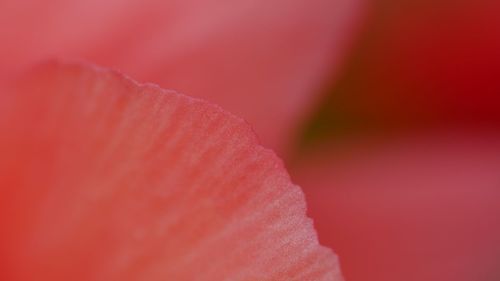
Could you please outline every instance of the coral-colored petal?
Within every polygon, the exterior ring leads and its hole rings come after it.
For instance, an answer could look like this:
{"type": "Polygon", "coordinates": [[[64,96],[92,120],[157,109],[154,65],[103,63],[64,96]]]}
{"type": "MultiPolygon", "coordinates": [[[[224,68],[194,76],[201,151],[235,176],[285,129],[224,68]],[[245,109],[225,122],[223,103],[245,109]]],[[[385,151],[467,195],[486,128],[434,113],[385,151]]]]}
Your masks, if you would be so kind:
{"type": "Polygon", "coordinates": [[[337,262],[331,251],[318,245],[312,223],[305,215],[305,203],[300,188],[292,184],[281,163],[272,152],[258,145],[253,133],[244,122],[215,106],[149,85],[140,85],[114,72],[89,67],[52,63],[38,69],[12,91],[0,94],[0,194],[0,280],[314,280],[341,280],[337,262]]]}
{"type": "Polygon", "coordinates": [[[500,135],[482,133],[465,137],[438,135],[387,142],[366,142],[342,146],[328,154],[324,151],[305,161],[297,172],[296,180],[303,186],[311,215],[315,222],[321,244],[334,245],[340,257],[346,280],[355,281],[468,281],[472,280],[483,281],[498,280],[500,273],[498,262],[500,255],[500,135]]]}
{"type": "Polygon", "coordinates": [[[161,86],[213,101],[248,120],[256,129],[265,144],[280,148],[292,129],[318,97],[314,93],[332,64],[338,64],[349,42],[359,15],[359,0],[253,0],[223,1],[217,0],[145,1],[141,0],[39,1],[35,0],[21,3],[16,0],[7,0],[0,3],[0,62],[0,74],[17,66],[54,56],[77,57],[121,70],[145,81],[153,81],[161,86]]]}

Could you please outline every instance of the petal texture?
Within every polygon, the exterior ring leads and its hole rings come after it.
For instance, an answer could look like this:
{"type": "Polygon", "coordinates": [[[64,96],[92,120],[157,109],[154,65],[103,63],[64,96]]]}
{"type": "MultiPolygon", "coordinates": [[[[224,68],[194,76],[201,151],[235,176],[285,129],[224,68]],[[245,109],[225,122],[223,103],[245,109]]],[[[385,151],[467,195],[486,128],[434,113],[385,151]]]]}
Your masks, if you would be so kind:
{"type": "Polygon", "coordinates": [[[465,136],[458,134],[435,134],[430,136],[408,137],[390,141],[376,140],[340,145],[329,154],[324,151],[305,161],[296,174],[296,180],[303,186],[311,215],[315,222],[321,244],[335,245],[347,281],[471,281],[494,281],[500,277],[498,262],[500,255],[500,135],[482,132],[465,136]]]}
{"type": "Polygon", "coordinates": [[[294,127],[315,102],[318,95],[314,94],[329,71],[336,71],[330,65],[338,65],[351,38],[360,14],[360,0],[273,0],[269,1],[243,0],[179,0],[141,0],[39,1],[35,0],[23,2],[9,0],[0,2],[0,49],[1,73],[46,57],[58,56],[83,58],[99,64],[119,69],[135,77],[215,102],[250,121],[255,127],[265,144],[277,148],[281,148],[294,127]]]}
{"type": "Polygon", "coordinates": [[[140,85],[114,72],[76,64],[49,63],[37,69],[25,79],[0,95],[0,229],[0,279],[5,280],[336,280],[342,280],[336,259],[331,251],[318,245],[311,221],[305,215],[305,202],[300,188],[292,184],[282,164],[272,152],[258,145],[253,133],[244,122],[213,105],[149,85],[140,85]]]}

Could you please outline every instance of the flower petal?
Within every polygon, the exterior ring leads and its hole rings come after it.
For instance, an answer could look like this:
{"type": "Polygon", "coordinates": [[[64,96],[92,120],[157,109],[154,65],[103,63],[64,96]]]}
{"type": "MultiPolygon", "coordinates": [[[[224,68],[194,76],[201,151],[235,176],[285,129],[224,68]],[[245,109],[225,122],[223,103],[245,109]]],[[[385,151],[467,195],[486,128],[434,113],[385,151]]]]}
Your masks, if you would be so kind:
{"type": "Polygon", "coordinates": [[[0,95],[0,229],[0,280],[319,280],[341,280],[338,264],[331,251],[318,245],[312,223],[305,215],[305,203],[300,188],[292,184],[282,164],[272,152],[259,146],[254,135],[244,122],[215,106],[149,85],[140,85],[116,73],[88,66],[52,63],[37,69],[11,91],[0,95]]]}
{"type": "Polygon", "coordinates": [[[405,130],[419,128],[463,127],[492,126],[497,127],[500,122],[500,84],[498,80],[500,74],[500,1],[494,0],[461,1],[451,0],[375,0],[375,8],[359,45],[341,79],[336,83],[328,103],[323,112],[335,134],[354,131],[371,130],[405,130]]]}
{"type": "Polygon", "coordinates": [[[435,135],[413,139],[403,138],[396,141],[367,141],[341,146],[327,153],[323,150],[303,163],[297,170],[296,180],[303,186],[311,215],[315,222],[321,243],[335,246],[341,260],[346,279],[352,281],[468,281],[472,280],[483,281],[497,280],[500,276],[498,261],[500,257],[500,172],[500,134],[482,133],[468,136],[448,135],[435,135]]]}
{"type": "Polygon", "coordinates": [[[275,0],[257,1],[253,0],[223,1],[218,0],[146,1],[139,0],[37,1],[22,2],[9,0],[0,3],[0,62],[0,73],[9,71],[14,67],[29,64],[36,60],[54,56],[77,57],[122,70],[144,81],[153,81],[161,86],[170,88],[215,102],[250,121],[255,127],[265,143],[280,149],[293,129],[318,97],[313,94],[333,64],[338,64],[353,34],[353,30],[358,19],[361,0],[275,0]]]}

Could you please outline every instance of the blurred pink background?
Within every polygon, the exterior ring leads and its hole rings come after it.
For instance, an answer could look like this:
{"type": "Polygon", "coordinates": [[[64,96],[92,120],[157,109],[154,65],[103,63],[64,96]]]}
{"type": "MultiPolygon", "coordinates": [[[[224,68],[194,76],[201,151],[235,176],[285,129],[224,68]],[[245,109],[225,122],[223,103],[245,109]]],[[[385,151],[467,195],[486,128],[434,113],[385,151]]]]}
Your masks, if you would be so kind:
{"type": "Polygon", "coordinates": [[[463,280],[491,281],[500,280],[500,141],[500,11],[500,2],[492,0],[469,1],[437,0],[377,0],[370,2],[359,34],[339,75],[331,79],[324,103],[305,129],[301,152],[292,165],[292,174],[305,191],[311,215],[315,220],[321,242],[334,248],[339,254],[346,281],[412,281],[423,280],[440,281],[463,280]]]}

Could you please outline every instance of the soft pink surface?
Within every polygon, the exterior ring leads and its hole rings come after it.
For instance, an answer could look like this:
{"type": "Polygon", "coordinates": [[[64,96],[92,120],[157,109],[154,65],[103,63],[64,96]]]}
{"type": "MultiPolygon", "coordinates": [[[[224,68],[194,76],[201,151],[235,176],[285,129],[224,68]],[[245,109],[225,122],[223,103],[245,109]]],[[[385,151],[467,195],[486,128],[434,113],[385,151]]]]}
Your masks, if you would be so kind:
{"type": "Polygon", "coordinates": [[[336,70],[352,37],[360,15],[360,0],[207,0],[99,0],[79,1],[35,0],[27,1],[8,0],[0,2],[0,75],[44,59],[55,57],[83,58],[98,64],[118,69],[140,80],[153,82],[161,86],[214,102],[248,120],[255,128],[264,143],[282,151],[294,129],[318,98],[318,88],[328,73],[336,70]]]}
{"type": "Polygon", "coordinates": [[[299,184],[304,187],[310,215],[314,220],[321,243],[335,247],[340,259],[346,280],[355,281],[494,281],[500,277],[499,261],[500,249],[500,135],[489,133],[472,133],[466,137],[460,134],[435,134],[427,136],[410,136],[389,141],[372,139],[356,142],[347,142],[330,151],[318,150],[317,155],[302,160],[294,173],[299,184]]]}
{"type": "Polygon", "coordinates": [[[88,66],[51,63],[39,68],[12,88],[0,92],[0,264],[0,279],[21,281],[48,280],[289,280],[342,280],[336,258],[331,250],[319,246],[311,221],[305,216],[305,202],[300,188],[292,184],[281,162],[272,152],[261,147],[247,124],[216,106],[149,85],[140,85],[116,73],[88,66]]]}

